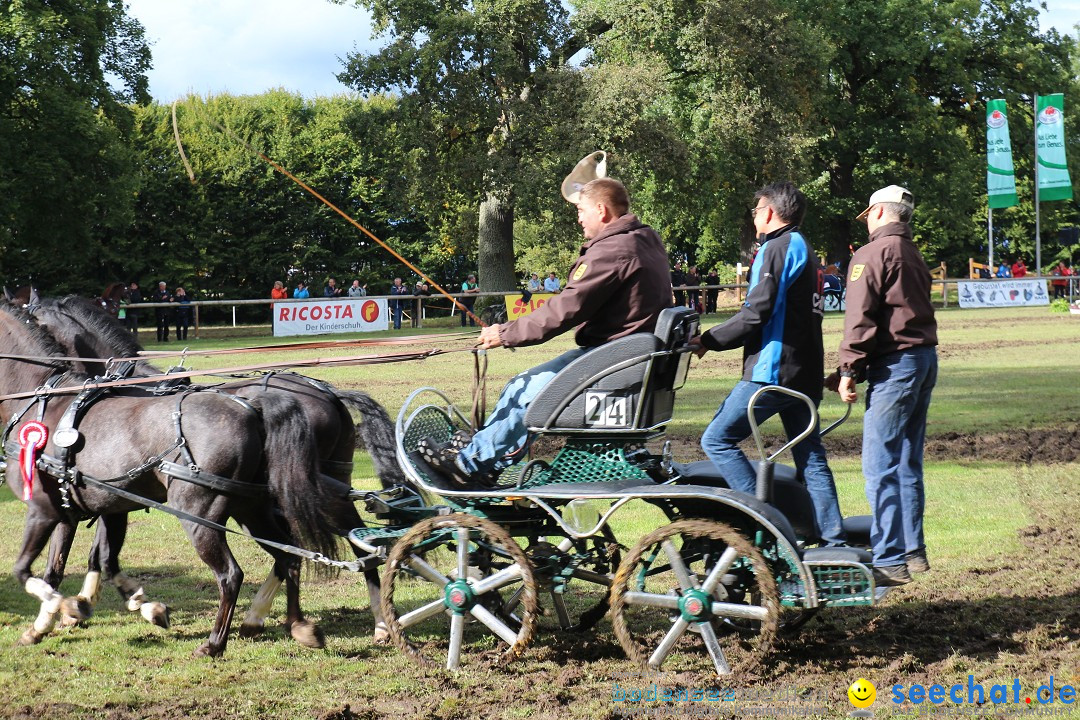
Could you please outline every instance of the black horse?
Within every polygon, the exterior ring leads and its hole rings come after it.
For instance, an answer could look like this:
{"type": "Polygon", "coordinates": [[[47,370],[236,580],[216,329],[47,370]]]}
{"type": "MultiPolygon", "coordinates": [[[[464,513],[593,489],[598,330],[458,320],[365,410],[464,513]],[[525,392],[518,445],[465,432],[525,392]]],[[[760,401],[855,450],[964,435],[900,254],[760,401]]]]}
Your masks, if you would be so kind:
{"type": "MultiPolygon", "coordinates": [[[[298,400],[314,436],[320,470],[325,477],[321,479],[335,503],[326,509],[336,535],[364,525],[349,497],[353,450],[359,439],[369,452],[382,487],[387,488],[407,482],[395,458],[392,423],[384,408],[364,392],[340,390],[320,381],[293,373],[278,373],[219,384],[216,388],[251,400],[268,392],[288,392],[298,400]],[[361,418],[355,426],[351,411],[361,418]]],[[[39,324],[53,335],[68,355],[85,360],[75,361],[77,369],[94,376],[106,374],[105,362],[94,358],[134,358],[143,349],[125,328],[89,301],[74,295],[60,299],[40,299],[33,312],[39,324]]],[[[122,573],[117,557],[128,526],[125,515],[104,517],[95,537],[88,566],[88,579],[79,598],[93,605],[101,572],[118,588],[132,610],[139,610],[153,622],[160,616],[160,603],[147,605],[141,589],[122,573]]],[[[240,629],[245,636],[262,630],[271,597],[277,586],[272,575],[260,590],[240,629]]],[[[373,570],[365,573],[376,621],[376,640],[386,639],[380,615],[378,573],[373,570]]],[[[161,371],[146,361],[138,361],[132,371],[133,376],[161,375],[161,371]]],[[[74,622],[78,618],[68,617],[65,622],[74,622]]]]}
{"type": "MultiPolygon", "coordinates": [[[[299,404],[288,395],[267,393],[244,404],[221,393],[193,392],[159,395],[142,388],[115,389],[89,406],[79,426],[77,470],[86,476],[108,480],[116,487],[221,525],[230,517],[255,536],[282,543],[295,542],[332,557],[339,544],[323,508],[333,502],[319,482],[313,441],[299,404]],[[196,464],[201,475],[225,479],[230,491],[167,476],[159,463],[146,461],[160,456],[164,460],[196,464]],[[235,492],[238,486],[263,491],[268,498],[260,503],[235,492]],[[274,513],[275,507],[283,514],[285,523],[274,513]]],[[[42,602],[40,614],[21,642],[35,643],[52,630],[62,598],[51,583],[32,576],[31,566],[58,525],[70,528],[56,553],[66,559],[76,523],[82,518],[131,512],[141,506],[118,495],[74,481],[66,483],[63,472],[39,469],[31,478],[25,478],[18,462],[8,462],[7,482],[21,498],[27,485],[31,489],[23,545],[14,569],[15,578],[42,602]]],[[[60,346],[24,309],[0,302],[0,345],[10,354],[48,359],[29,360],[0,357],[0,397],[34,390],[52,380],[66,386],[82,384],[88,377],[72,370],[60,346]]],[[[219,656],[224,650],[243,575],[222,532],[185,519],[181,524],[199,555],[215,574],[221,602],[210,637],[196,651],[197,655],[219,656]]],[[[39,418],[46,427],[55,428],[74,399],[67,395],[43,400],[0,399],[0,421],[17,434],[20,423],[39,418]]],[[[267,547],[275,562],[275,575],[289,590],[287,625],[301,643],[314,632],[299,608],[299,560],[293,555],[267,547]]],[[[49,437],[42,451],[53,458],[61,454],[55,437],[49,437]]]]}

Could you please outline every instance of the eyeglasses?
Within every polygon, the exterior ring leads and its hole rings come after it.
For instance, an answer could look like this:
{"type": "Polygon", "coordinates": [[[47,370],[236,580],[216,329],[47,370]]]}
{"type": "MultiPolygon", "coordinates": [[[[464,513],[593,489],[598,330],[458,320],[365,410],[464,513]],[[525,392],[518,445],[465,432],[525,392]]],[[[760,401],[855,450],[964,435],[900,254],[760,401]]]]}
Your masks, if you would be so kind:
{"type": "Polygon", "coordinates": [[[755,218],[758,212],[768,209],[770,207],[767,205],[761,206],[755,207],[750,209],[751,218],[755,218]]]}

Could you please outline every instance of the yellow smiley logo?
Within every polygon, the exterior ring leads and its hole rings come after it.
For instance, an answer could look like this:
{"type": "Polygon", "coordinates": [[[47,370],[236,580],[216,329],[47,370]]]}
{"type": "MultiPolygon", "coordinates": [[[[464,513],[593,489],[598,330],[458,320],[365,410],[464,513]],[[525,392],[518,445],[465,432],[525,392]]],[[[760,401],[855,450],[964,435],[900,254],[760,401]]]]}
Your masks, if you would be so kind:
{"type": "Polygon", "coordinates": [[[870,707],[874,702],[876,698],[876,688],[872,683],[863,678],[859,678],[849,687],[848,692],[849,700],[853,706],[860,709],[864,709],[870,707]]]}

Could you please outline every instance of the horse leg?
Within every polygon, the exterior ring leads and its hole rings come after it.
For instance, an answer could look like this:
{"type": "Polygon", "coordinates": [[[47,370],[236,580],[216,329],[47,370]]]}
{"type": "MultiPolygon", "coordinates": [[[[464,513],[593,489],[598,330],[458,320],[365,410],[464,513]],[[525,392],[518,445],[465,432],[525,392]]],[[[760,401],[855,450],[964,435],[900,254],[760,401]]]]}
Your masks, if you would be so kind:
{"type": "MultiPolygon", "coordinates": [[[[286,616],[284,627],[291,637],[303,646],[314,648],[325,647],[325,638],[320,628],[304,617],[300,604],[300,559],[296,556],[281,550],[262,546],[274,560],[272,573],[259,589],[239,631],[245,638],[259,634],[263,629],[277,590],[284,584],[286,589],[286,616]]],[[[276,519],[272,515],[251,517],[252,522],[243,524],[252,535],[283,543],[291,542],[291,538],[284,532],[276,519]]]]}
{"type": "MultiPolygon", "coordinates": [[[[215,657],[220,656],[226,649],[228,633],[243,580],[244,574],[228,546],[223,533],[186,521],[182,521],[185,532],[202,560],[213,572],[218,584],[220,604],[213,628],[207,641],[194,651],[193,656],[215,657]]],[[[187,507],[183,507],[186,512],[218,522],[224,522],[224,517],[208,517],[209,513],[187,507]]]]}
{"type": "Polygon", "coordinates": [[[27,516],[22,549],[14,566],[13,573],[18,582],[22,584],[27,592],[42,601],[39,613],[32,626],[26,630],[18,641],[18,645],[30,645],[39,643],[45,636],[53,630],[62,600],[62,595],[43,579],[32,576],[31,569],[32,563],[41,553],[60,519],[49,517],[44,517],[31,506],[27,516]]]}
{"type": "MultiPolygon", "coordinates": [[[[99,580],[101,571],[105,572],[106,578],[114,585],[124,601],[128,610],[132,612],[138,611],[142,617],[153,625],[166,629],[170,626],[169,610],[165,604],[155,601],[148,601],[143,587],[139,582],[129,577],[123,572],[119,562],[119,554],[125,541],[128,524],[128,514],[109,514],[101,517],[90,554],[88,579],[84,586],[84,594],[92,575],[97,575],[99,580]]],[[[96,603],[96,589],[94,599],[96,603]]]]}
{"type": "MultiPolygon", "coordinates": [[[[42,579],[51,588],[59,588],[65,573],[66,564],[77,527],[73,522],[59,522],[53,531],[49,545],[49,557],[47,567],[42,579]]],[[[60,623],[61,627],[77,625],[89,618],[92,613],[92,605],[79,596],[62,598],[60,609],[61,614],[60,623]]]]}

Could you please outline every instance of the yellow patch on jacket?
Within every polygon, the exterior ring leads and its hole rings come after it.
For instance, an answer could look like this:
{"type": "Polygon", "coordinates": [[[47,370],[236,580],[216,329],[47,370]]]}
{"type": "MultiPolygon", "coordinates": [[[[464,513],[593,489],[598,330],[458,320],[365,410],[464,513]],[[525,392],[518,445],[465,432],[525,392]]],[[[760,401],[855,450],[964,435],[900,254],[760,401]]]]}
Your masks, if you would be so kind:
{"type": "Polygon", "coordinates": [[[585,274],[587,270],[588,265],[582,262],[577,268],[573,275],[572,280],[576,281],[580,280],[585,274]]]}
{"type": "Polygon", "coordinates": [[[861,276],[865,266],[864,264],[857,264],[852,267],[850,278],[849,281],[854,282],[858,280],[861,276]]]}

